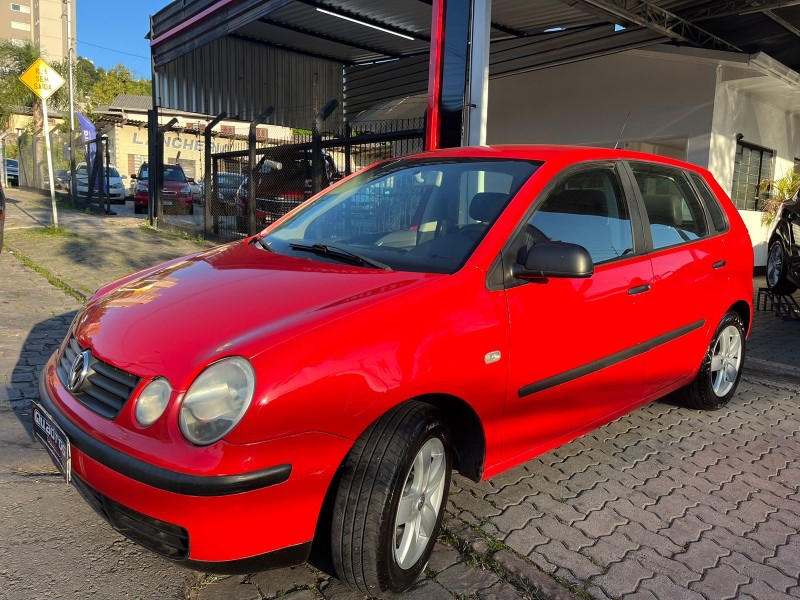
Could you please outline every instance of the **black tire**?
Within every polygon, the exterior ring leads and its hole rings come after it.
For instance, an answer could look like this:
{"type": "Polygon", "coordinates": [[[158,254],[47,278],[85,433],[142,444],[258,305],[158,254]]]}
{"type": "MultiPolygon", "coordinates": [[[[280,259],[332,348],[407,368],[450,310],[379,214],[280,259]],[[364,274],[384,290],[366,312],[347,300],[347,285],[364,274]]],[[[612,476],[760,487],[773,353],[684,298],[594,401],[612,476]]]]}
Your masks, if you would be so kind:
{"type": "Polygon", "coordinates": [[[792,294],[799,288],[788,279],[788,266],[786,258],[787,254],[780,239],[775,239],[768,250],[766,281],[768,289],[775,294],[782,295],[787,295],[792,294]]]}
{"type": "MultiPolygon", "coordinates": [[[[331,550],[334,567],[339,578],[364,593],[375,596],[385,593],[399,593],[411,586],[427,564],[440,528],[449,489],[452,465],[450,434],[437,408],[418,402],[407,402],[388,412],[372,425],[356,442],[344,463],[334,504],[331,531],[331,550]],[[444,487],[433,528],[422,553],[406,568],[401,567],[396,556],[395,546],[406,525],[395,526],[401,496],[414,475],[411,467],[423,446],[438,445],[437,439],[443,448],[444,464],[434,471],[438,474],[443,466],[445,472],[436,491],[444,487]]],[[[424,493],[420,498],[422,509],[427,508],[424,493]]]]}
{"type": "Polygon", "coordinates": [[[736,312],[730,311],[724,317],[715,331],[696,378],[688,385],[681,389],[676,393],[681,403],[690,408],[702,410],[716,410],[726,406],[735,393],[742,374],[745,357],[745,328],[741,318],[736,312]],[[724,361],[716,371],[712,370],[712,365],[715,355],[719,355],[722,347],[726,342],[722,338],[733,334],[734,330],[738,332],[738,363],[732,382],[729,376],[733,363],[729,367],[724,361]]]}
{"type": "Polygon", "coordinates": [[[137,214],[143,214],[144,212],[143,208],[136,204],[134,204],[134,213],[137,214]]]}

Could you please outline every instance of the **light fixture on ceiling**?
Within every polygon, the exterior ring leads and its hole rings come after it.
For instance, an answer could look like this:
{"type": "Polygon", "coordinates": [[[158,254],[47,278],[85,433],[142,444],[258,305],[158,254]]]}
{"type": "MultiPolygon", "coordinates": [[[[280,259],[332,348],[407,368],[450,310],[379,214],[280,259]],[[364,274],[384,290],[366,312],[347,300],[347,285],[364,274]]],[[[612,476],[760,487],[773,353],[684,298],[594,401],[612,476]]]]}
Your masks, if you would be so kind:
{"type": "Polygon", "coordinates": [[[412,41],[417,41],[413,37],[393,31],[368,23],[337,13],[320,8],[316,8],[317,11],[322,13],[348,21],[364,26],[368,27],[412,41]]]}

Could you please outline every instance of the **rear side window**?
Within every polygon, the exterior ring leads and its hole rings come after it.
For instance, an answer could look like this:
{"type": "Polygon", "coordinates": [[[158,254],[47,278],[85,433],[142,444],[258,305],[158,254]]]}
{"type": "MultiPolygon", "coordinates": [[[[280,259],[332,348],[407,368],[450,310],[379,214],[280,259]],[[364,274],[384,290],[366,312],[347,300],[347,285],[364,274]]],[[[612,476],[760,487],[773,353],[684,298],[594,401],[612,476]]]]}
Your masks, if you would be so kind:
{"type": "Polygon", "coordinates": [[[716,196],[711,190],[705,180],[698,173],[689,173],[701,198],[704,202],[711,218],[714,230],[718,233],[722,233],[728,229],[728,224],[723,210],[716,196]]]}
{"type": "Polygon", "coordinates": [[[542,241],[557,241],[577,244],[585,247],[596,265],[633,253],[632,229],[630,217],[617,174],[611,166],[584,170],[569,176],[553,189],[529,221],[523,234],[528,238],[525,244],[526,251],[535,243],[542,241]]]}
{"type": "Polygon", "coordinates": [[[641,193],[644,202],[654,249],[669,247],[699,239],[708,235],[704,210],[687,179],[683,170],[667,166],[642,163],[631,163],[631,168],[641,193]]]}

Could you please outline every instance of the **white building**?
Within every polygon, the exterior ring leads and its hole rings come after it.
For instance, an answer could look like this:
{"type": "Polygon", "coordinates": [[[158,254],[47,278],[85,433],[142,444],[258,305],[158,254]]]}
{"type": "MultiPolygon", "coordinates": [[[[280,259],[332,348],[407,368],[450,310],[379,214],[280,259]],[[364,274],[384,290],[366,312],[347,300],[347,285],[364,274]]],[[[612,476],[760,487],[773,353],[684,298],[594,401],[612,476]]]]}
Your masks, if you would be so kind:
{"type": "Polygon", "coordinates": [[[757,197],[759,180],[782,177],[789,169],[800,168],[800,75],[763,54],[751,55],[665,46],[646,48],[490,80],[487,137],[489,144],[520,143],[547,143],[615,146],[667,155],[708,168],[739,209],[751,234],[757,266],[765,266],[767,229],[762,226],[757,197]]]}

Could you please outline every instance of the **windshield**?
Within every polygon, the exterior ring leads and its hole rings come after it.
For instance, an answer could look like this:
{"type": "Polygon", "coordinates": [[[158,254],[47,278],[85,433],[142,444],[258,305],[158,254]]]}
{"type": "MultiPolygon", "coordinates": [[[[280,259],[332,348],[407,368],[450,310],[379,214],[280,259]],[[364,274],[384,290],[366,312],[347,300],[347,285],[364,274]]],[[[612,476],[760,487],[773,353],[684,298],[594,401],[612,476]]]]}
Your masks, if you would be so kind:
{"type": "MultiPolygon", "coordinates": [[[[427,159],[395,161],[366,171],[310,203],[267,235],[264,240],[272,251],[298,256],[308,256],[308,246],[318,245],[348,251],[398,270],[443,273],[453,273],[461,267],[514,195],[536,170],[540,163],[518,160],[427,159]]],[[[337,260],[333,254],[317,251],[320,260],[337,260]]]]}
{"type": "Polygon", "coordinates": [[[228,175],[219,175],[218,179],[219,185],[224,186],[231,186],[229,187],[238,186],[244,179],[244,175],[230,174],[228,175]]]}
{"type": "Polygon", "coordinates": [[[177,166],[166,166],[165,164],[163,174],[164,181],[171,181],[186,182],[187,179],[181,167],[177,166]]]}
{"type": "Polygon", "coordinates": [[[18,161],[14,159],[6,159],[6,166],[14,168],[18,168],[18,161]]]}

